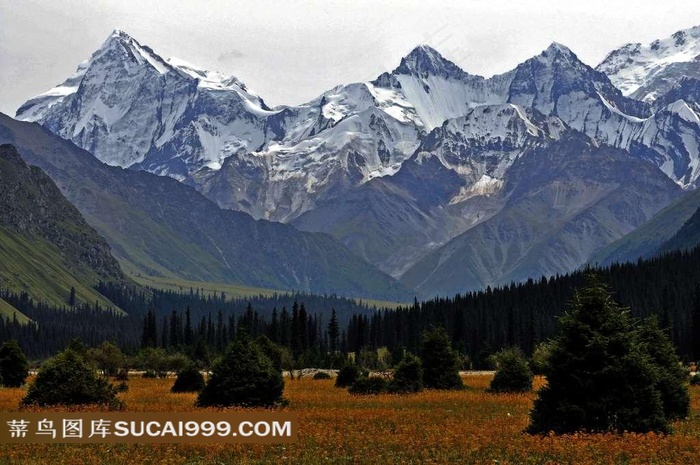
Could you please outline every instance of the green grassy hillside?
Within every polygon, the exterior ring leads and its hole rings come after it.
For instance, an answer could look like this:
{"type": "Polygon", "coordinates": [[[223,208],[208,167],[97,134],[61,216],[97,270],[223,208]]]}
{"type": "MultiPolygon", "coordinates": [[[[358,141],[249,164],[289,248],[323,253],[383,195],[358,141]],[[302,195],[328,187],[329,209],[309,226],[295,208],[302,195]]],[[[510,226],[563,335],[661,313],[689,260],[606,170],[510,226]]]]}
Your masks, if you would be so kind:
{"type": "MultiPolygon", "coordinates": [[[[12,145],[1,145],[0,150],[0,288],[18,292],[26,292],[32,299],[57,307],[69,307],[71,288],[75,288],[75,304],[99,304],[101,308],[117,307],[92,288],[100,281],[124,282],[126,278],[111,253],[109,245],[84,219],[78,210],[64,198],[57,186],[40,168],[27,166],[12,145]]],[[[3,314],[13,313],[5,302],[3,314]]]]}
{"type": "Polygon", "coordinates": [[[0,299],[0,317],[11,319],[16,316],[17,320],[21,323],[27,323],[31,320],[8,303],[2,299],[0,299]]]}
{"type": "MultiPolygon", "coordinates": [[[[0,286],[18,292],[27,292],[33,299],[58,307],[68,307],[71,286],[76,289],[76,302],[93,304],[97,301],[102,308],[116,307],[112,302],[90,287],[90,283],[97,283],[99,276],[94,272],[87,270],[74,271],[69,269],[59,249],[41,237],[27,237],[11,232],[4,228],[0,228],[0,286]]],[[[11,315],[12,307],[5,303],[11,315]]]]}
{"type": "Polygon", "coordinates": [[[414,295],[391,277],[355,255],[328,234],[301,232],[289,225],[255,220],[247,214],[221,209],[194,189],[171,178],[157,176],[147,173],[107,166],[85,151],[51,133],[37,124],[19,122],[0,114],[0,142],[15,145],[25,161],[42,169],[54,180],[68,200],[78,208],[89,224],[108,241],[114,255],[121,264],[128,263],[145,275],[200,281],[235,283],[258,288],[297,290],[355,297],[360,296],[378,299],[411,299],[414,295]]]}

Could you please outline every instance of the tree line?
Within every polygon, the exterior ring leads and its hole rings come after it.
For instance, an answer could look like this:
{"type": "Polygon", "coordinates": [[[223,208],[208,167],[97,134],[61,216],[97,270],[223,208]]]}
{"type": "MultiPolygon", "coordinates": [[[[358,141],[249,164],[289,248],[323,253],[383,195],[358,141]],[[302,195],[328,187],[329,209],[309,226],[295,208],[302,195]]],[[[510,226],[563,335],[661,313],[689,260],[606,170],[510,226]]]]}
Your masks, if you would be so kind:
{"type": "Polygon", "coordinates": [[[133,353],[142,348],[155,347],[192,354],[196,351],[211,357],[220,353],[240,330],[255,338],[264,336],[286,349],[296,366],[327,367],[334,364],[333,353],[354,353],[376,358],[371,363],[382,365],[376,349],[387,348],[389,354],[406,350],[418,354],[422,333],[438,326],[445,329],[454,348],[476,369],[488,366],[491,355],[506,347],[518,347],[529,356],[538,344],[553,337],[557,330],[557,318],[564,313],[577,288],[583,287],[585,273],[593,273],[612,290],[614,300],[630,308],[635,319],[657,314],[661,326],[669,332],[680,356],[686,361],[700,359],[700,247],[689,251],[676,251],[656,258],[601,268],[589,268],[564,275],[530,280],[521,283],[419,302],[394,309],[378,309],[350,299],[297,293],[230,300],[224,293],[205,293],[199,290],[165,291],[100,283],[97,289],[130,315],[125,317],[93,305],[58,309],[33,301],[25,294],[0,291],[1,297],[37,323],[26,326],[11,318],[0,320],[0,341],[16,338],[30,358],[41,358],[59,352],[74,336],[93,346],[105,340],[113,341],[127,353],[133,353]]]}

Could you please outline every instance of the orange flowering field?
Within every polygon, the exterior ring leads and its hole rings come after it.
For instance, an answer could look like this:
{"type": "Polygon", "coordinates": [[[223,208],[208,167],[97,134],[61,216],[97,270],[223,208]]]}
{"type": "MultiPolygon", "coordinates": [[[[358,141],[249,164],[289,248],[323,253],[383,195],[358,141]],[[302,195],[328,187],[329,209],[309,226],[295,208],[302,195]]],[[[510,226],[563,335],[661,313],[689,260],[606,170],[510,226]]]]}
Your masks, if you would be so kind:
{"type": "MultiPolygon", "coordinates": [[[[408,396],[383,395],[369,397],[351,396],[345,390],[333,388],[333,380],[286,380],[285,396],[290,400],[289,410],[299,413],[299,442],[286,445],[17,445],[0,445],[0,463],[73,464],[93,463],[110,464],[155,464],[346,463],[397,464],[417,463],[560,464],[688,464],[700,462],[700,388],[691,387],[692,414],[690,419],[674,424],[674,435],[662,436],[653,434],[593,435],[582,434],[562,437],[533,437],[520,433],[526,426],[534,394],[512,395],[493,395],[485,392],[491,376],[475,375],[463,378],[470,389],[460,392],[442,392],[430,391],[408,396]]],[[[130,391],[121,395],[129,411],[193,411],[194,394],[170,394],[173,379],[143,379],[134,377],[129,381],[130,391]]],[[[16,411],[24,389],[0,389],[0,411],[16,411]]]]}

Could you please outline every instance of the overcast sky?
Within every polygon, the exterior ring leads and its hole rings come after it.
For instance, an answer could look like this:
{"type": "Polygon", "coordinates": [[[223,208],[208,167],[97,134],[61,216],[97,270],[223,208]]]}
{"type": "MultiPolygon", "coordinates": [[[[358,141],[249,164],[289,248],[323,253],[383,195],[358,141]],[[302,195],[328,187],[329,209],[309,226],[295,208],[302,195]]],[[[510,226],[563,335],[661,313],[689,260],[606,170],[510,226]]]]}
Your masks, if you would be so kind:
{"type": "Polygon", "coordinates": [[[700,23],[700,3],[696,0],[574,0],[467,0],[434,2],[425,0],[344,0],[265,1],[261,0],[0,0],[0,111],[13,115],[21,103],[63,81],[104,41],[114,28],[123,29],[143,44],[149,46],[165,58],[174,56],[195,64],[237,76],[271,105],[303,103],[337,84],[367,80],[397,66],[401,57],[418,44],[427,43],[469,72],[488,76],[508,70],[556,41],[571,47],[581,59],[594,67],[609,51],[627,42],[649,42],[700,23]]]}

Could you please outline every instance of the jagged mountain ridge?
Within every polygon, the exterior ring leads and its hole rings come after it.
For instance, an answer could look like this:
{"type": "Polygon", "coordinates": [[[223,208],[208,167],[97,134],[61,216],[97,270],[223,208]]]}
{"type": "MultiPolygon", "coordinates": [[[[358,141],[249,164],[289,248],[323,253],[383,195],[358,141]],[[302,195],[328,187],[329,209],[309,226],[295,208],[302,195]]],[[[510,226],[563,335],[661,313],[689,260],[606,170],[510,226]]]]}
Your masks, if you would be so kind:
{"type": "MultiPolygon", "coordinates": [[[[220,206],[248,212],[255,217],[293,223],[301,229],[330,232],[356,252],[394,276],[400,276],[426,254],[498,214],[503,208],[503,188],[509,171],[522,152],[508,147],[508,142],[518,139],[517,121],[546,118],[591,137],[594,141],[625,149],[635,157],[650,163],[684,188],[694,188],[700,174],[697,149],[700,136],[694,107],[676,101],[654,106],[624,96],[603,73],[584,64],[565,46],[554,43],[545,51],[504,74],[488,78],[469,74],[428,46],[419,46],[406,56],[395,70],[385,73],[373,81],[339,86],[303,105],[270,109],[259,99],[255,113],[248,112],[251,101],[234,92],[236,101],[245,101],[245,112],[222,102],[223,96],[232,93],[221,86],[213,91],[197,77],[194,101],[208,103],[188,106],[188,112],[172,113],[172,105],[159,101],[154,113],[170,114],[178,130],[173,137],[159,136],[139,162],[128,166],[169,175],[193,185],[220,206]],[[497,119],[486,118],[441,147],[429,145],[445,130],[455,132],[461,119],[478,112],[499,114],[505,109],[520,114],[503,128],[497,119]],[[239,128],[239,118],[249,124],[244,131],[239,128]],[[435,153],[427,163],[416,163],[435,153]]],[[[159,82],[179,82],[198,75],[210,80],[210,74],[190,65],[159,73],[159,65],[178,62],[153,58],[157,66],[146,60],[140,65],[153,68],[144,76],[158,75],[159,82]]],[[[27,115],[45,124],[55,116],[61,122],[75,117],[57,107],[24,106],[19,116],[27,115]]],[[[655,211],[645,210],[644,215],[605,236],[605,241],[613,240],[655,211]]],[[[607,214],[592,220],[607,223],[607,214]]],[[[102,139],[98,130],[92,139],[102,139]]],[[[653,209],[665,206],[654,202],[653,209]]]]}
{"type": "Polygon", "coordinates": [[[0,114],[0,143],[12,143],[25,161],[41,168],[56,184],[66,198],[78,208],[88,223],[107,239],[114,255],[129,272],[199,281],[226,282],[284,290],[295,290],[402,301],[413,295],[388,276],[354,255],[330,236],[299,231],[288,225],[255,220],[245,213],[221,209],[192,188],[170,178],[106,165],[72,143],[64,140],[37,124],[21,122],[0,114]]]}
{"type": "Polygon", "coordinates": [[[625,151],[602,145],[574,130],[566,129],[555,139],[542,139],[526,148],[512,165],[497,196],[500,206],[496,214],[470,228],[420,259],[400,277],[403,283],[424,293],[446,295],[524,280],[534,276],[559,274],[580,267],[594,251],[633,230],[682,194],[680,188],[651,165],[635,158],[625,151]]]}
{"type": "Polygon", "coordinates": [[[630,43],[612,51],[606,57],[596,68],[610,77],[611,81],[626,95],[642,101],[653,102],[671,89],[682,75],[690,77],[700,75],[700,25],[691,28],[677,31],[669,37],[662,39],[658,39],[648,44],[630,43]]]}
{"type": "Polygon", "coordinates": [[[663,167],[669,176],[687,186],[695,181],[700,172],[687,173],[678,165],[688,160],[676,160],[668,152],[678,151],[674,144],[654,144],[663,123],[642,124],[650,118],[652,110],[640,102],[625,98],[603,74],[581,63],[572,51],[556,42],[541,54],[519,65],[512,71],[489,79],[469,74],[428,46],[419,46],[404,58],[396,69],[369,82],[338,86],[304,105],[269,109],[263,100],[248,90],[242,83],[173,59],[166,61],[122,31],[115,31],[95,54],[66,83],[27,103],[18,110],[19,119],[38,121],[112,165],[129,166],[171,176],[195,185],[221,206],[246,211],[256,217],[287,222],[313,208],[315,201],[341,185],[358,185],[375,177],[394,174],[416,149],[422,136],[448,119],[466,115],[474,106],[512,102],[563,119],[567,124],[601,141],[636,152],[663,167]],[[135,82],[129,87],[140,89],[118,99],[126,106],[113,102],[120,83],[126,78],[135,82]],[[122,135],[138,121],[138,137],[122,135]],[[229,167],[218,173],[229,158],[229,167]]]}

